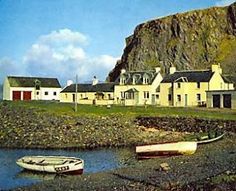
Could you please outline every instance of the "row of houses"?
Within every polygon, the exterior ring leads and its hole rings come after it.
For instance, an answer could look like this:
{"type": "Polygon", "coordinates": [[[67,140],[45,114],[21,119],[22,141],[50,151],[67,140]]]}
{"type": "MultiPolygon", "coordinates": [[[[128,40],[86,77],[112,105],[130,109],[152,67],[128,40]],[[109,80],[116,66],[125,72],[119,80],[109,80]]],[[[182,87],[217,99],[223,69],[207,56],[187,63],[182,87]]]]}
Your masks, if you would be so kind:
{"type": "Polygon", "coordinates": [[[95,77],[92,83],[86,84],[78,84],[68,83],[66,87],[62,88],[59,82],[56,78],[14,77],[16,76],[9,76],[4,80],[3,95],[3,100],[58,100],[61,102],[65,102],[70,103],[75,101],[80,104],[86,104],[107,105],[118,104],[128,106],[149,105],[172,106],[182,107],[191,106],[201,106],[225,108],[236,108],[236,92],[233,82],[223,75],[220,65],[212,65],[211,69],[207,70],[199,70],[177,71],[175,67],[171,67],[168,75],[163,78],[159,67],[149,71],[127,71],[122,69],[119,77],[115,82],[109,83],[99,83],[95,77]]]}

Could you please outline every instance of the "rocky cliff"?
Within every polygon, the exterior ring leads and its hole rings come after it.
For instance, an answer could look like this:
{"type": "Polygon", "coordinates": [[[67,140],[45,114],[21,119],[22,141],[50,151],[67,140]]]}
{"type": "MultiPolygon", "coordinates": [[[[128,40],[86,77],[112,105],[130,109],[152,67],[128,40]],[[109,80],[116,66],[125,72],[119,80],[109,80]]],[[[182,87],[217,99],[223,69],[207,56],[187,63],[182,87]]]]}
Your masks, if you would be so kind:
{"type": "Polygon", "coordinates": [[[126,46],[120,61],[118,61],[114,69],[109,74],[107,79],[110,81],[114,81],[119,75],[122,68],[129,70],[135,70],[151,69],[157,66],[162,68],[163,73],[167,73],[168,69],[172,65],[176,66],[178,70],[199,69],[204,69],[209,67],[213,63],[221,63],[224,73],[229,73],[233,75],[236,75],[236,22],[236,3],[226,7],[215,7],[203,10],[198,10],[174,15],[163,18],[152,20],[141,24],[136,27],[133,34],[126,39],[126,46]]]}

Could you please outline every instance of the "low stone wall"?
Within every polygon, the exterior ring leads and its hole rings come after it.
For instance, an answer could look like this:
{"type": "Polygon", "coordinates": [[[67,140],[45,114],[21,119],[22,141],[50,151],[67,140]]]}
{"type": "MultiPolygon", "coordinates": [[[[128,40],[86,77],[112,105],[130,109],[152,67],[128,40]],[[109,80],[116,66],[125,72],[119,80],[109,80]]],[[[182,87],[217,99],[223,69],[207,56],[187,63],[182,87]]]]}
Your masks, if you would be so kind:
{"type": "Polygon", "coordinates": [[[203,132],[207,132],[217,130],[221,130],[236,133],[236,120],[232,121],[228,120],[222,120],[202,119],[194,118],[174,117],[138,117],[137,119],[136,117],[136,122],[138,125],[143,126],[147,128],[152,128],[159,129],[167,131],[190,132],[196,132],[194,133],[203,132]]]}

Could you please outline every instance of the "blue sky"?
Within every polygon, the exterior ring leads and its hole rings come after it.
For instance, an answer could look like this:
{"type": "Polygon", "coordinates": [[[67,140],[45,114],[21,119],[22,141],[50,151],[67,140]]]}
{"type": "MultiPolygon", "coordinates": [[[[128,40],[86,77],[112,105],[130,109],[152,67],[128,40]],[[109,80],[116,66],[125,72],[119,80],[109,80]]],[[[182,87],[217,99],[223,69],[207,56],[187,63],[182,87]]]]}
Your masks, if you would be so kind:
{"type": "Polygon", "coordinates": [[[236,0],[136,0],[0,0],[0,85],[6,75],[42,76],[53,77],[58,77],[63,85],[67,80],[72,79],[78,74],[80,82],[90,81],[95,74],[101,80],[105,80],[107,73],[114,67],[116,60],[121,57],[125,44],[125,38],[132,34],[135,27],[139,24],[148,20],[190,10],[207,8],[213,6],[221,6],[228,5],[236,0]]]}

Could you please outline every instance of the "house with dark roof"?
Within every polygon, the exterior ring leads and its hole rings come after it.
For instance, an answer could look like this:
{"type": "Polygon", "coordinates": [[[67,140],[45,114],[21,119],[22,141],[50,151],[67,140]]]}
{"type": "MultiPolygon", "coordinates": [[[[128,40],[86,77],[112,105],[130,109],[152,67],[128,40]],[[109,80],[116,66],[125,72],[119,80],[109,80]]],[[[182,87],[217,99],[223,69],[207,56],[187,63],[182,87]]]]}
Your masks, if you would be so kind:
{"type": "Polygon", "coordinates": [[[11,100],[15,101],[16,100],[59,100],[59,95],[61,90],[61,86],[57,78],[53,78],[33,77],[27,77],[11,76],[7,76],[4,81],[3,88],[3,100],[11,100]]]}
{"type": "Polygon", "coordinates": [[[60,101],[63,102],[67,102],[71,103],[76,101],[77,99],[77,103],[82,104],[88,104],[105,105],[109,105],[113,104],[114,100],[114,89],[115,83],[100,83],[95,79],[94,78],[93,83],[81,84],[67,84],[67,86],[61,91],[60,96],[60,101]]]}
{"type": "Polygon", "coordinates": [[[191,106],[206,105],[206,91],[215,90],[230,90],[234,89],[233,84],[226,80],[222,75],[222,70],[220,65],[212,65],[211,70],[202,70],[176,71],[175,67],[170,67],[170,74],[164,77],[160,85],[160,105],[165,106],[177,106],[182,107],[187,106],[191,106]]]}
{"type": "Polygon", "coordinates": [[[162,80],[162,76],[160,72],[160,68],[158,67],[154,69],[156,70],[144,71],[127,71],[123,69],[121,70],[121,74],[117,80],[118,84],[116,85],[115,86],[115,102],[118,104],[134,106],[135,105],[157,105],[159,102],[159,87],[160,83],[162,80]]]}

